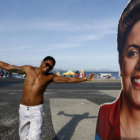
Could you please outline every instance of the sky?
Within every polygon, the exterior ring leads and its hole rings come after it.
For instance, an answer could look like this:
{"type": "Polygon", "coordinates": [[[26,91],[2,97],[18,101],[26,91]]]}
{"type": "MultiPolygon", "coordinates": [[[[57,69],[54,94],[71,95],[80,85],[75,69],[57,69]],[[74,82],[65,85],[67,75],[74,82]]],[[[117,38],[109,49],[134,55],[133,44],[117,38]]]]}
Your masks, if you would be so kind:
{"type": "Polygon", "coordinates": [[[66,70],[70,69],[74,70],[78,70],[82,69],[86,70],[97,71],[105,70],[110,71],[119,71],[118,59],[117,44],[117,27],[120,15],[128,2],[128,0],[0,0],[0,60],[14,65],[26,65],[39,66],[42,59],[47,56],[53,56],[56,60],[55,69],[62,69],[66,70]]]}

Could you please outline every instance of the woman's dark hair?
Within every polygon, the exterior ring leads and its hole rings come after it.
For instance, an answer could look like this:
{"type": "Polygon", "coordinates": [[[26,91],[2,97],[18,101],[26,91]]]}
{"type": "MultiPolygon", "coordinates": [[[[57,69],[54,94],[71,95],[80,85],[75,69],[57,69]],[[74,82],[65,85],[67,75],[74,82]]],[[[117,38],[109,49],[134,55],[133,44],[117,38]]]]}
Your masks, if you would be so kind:
{"type": "Polygon", "coordinates": [[[119,21],[118,27],[117,42],[117,47],[119,54],[119,60],[121,64],[123,50],[126,42],[127,37],[132,28],[137,21],[140,20],[140,0],[131,0],[126,7],[122,13],[122,14],[119,21]]]}

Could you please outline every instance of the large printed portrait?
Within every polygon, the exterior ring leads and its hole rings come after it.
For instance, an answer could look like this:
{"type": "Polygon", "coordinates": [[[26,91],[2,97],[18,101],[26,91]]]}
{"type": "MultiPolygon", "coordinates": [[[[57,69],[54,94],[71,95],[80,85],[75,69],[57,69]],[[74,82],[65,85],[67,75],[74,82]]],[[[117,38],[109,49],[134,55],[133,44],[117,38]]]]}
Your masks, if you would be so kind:
{"type": "Polygon", "coordinates": [[[139,64],[140,44],[139,38],[140,26],[139,24],[140,0],[131,0],[128,4],[128,0],[1,0],[0,3],[0,140],[23,140],[27,139],[40,140],[91,140],[95,139],[100,140],[139,139],[139,121],[140,97],[139,93],[140,87],[140,68],[139,64]]]}
{"type": "Polygon", "coordinates": [[[140,0],[131,0],[123,11],[118,24],[117,41],[118,56],[119,58],[120,73],[122,85],[120,95],[117,100],[112,103],[103,104],[100,108],[99,111],[96,130],[96,138],[94,139],[109,140],[129,140],[140,139],[140,84],[140,0]]]}

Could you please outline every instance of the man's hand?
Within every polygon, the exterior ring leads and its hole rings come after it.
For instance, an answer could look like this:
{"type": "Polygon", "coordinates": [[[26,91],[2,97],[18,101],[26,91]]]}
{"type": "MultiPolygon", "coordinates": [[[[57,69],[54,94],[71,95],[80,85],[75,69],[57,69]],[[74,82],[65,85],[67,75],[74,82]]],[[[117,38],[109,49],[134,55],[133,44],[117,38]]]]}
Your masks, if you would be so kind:
{"type": "Polygon", "coordinates": [[[92,73],[88,75],[87,80],[88,81],[94,80],[93,79],[95,74],[93,73],[92,73]]]}

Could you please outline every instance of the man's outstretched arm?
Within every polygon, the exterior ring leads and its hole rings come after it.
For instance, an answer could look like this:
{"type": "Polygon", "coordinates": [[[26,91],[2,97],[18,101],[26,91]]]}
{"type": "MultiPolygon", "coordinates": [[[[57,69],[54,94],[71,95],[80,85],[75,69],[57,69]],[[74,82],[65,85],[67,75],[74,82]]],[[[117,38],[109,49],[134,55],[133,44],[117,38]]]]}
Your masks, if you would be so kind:
{"type": "Polygon", "coordinates": [[[87,81],[91,81],[93,78],[93,74],[92,73],[90,74],[89,75],[87,78],[81,78],[69,77],[71,78],[63,77],[59,76],[61,77],[57,76],[56,75],[53,79],[53,82],[56,83],[77,83],[87,81]]]}
{"type": "Polygon", "coordinates": [[[24,66],[19,66],[11,65],[7,63],[0,61],[0,68],[5,69],[7,71],[16,73],[23,74],[25,73],[25,69],[24,66]]]}

